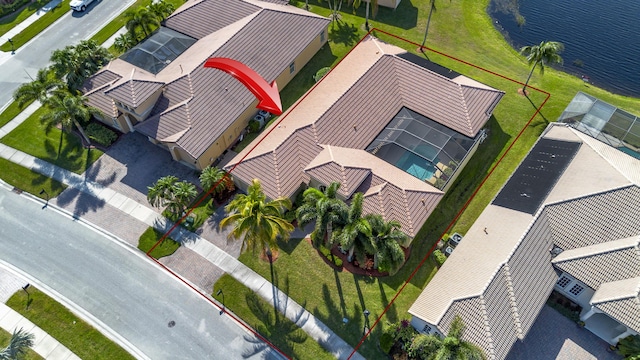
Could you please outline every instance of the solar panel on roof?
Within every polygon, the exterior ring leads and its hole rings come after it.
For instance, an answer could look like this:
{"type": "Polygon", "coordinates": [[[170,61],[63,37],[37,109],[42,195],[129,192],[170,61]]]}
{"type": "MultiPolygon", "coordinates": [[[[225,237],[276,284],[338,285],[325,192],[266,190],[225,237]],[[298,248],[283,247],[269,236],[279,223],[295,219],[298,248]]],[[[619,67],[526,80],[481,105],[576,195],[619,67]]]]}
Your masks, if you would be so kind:
{"type": "Polygon", "coordinates": [[[491,204],[531,214],[535,213],[578,151],[581,143],[542,138],[539,140],[508,181],[491,204]]]}

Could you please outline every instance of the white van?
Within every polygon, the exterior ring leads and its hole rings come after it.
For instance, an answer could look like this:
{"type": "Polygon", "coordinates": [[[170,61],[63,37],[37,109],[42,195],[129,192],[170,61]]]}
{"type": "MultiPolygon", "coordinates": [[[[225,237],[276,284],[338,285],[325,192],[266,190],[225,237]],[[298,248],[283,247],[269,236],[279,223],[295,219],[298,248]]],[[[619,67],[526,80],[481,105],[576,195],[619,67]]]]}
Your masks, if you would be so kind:
{"type": "Polygon", "coordinates": [[[71,9],[75,11],[77,11],[84,12],[87,6],[93,2],[95,0],[71,0],[70,5],[71,9]]]}

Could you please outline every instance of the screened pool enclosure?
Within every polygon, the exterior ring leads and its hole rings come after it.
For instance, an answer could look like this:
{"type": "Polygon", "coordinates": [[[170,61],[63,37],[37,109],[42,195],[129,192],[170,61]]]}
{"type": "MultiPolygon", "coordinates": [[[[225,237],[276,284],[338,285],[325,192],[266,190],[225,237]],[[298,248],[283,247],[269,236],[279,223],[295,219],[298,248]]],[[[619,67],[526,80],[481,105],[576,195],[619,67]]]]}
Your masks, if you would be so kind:
{"type": "Polygon", "coordinates": [[[370,153],[401,169],[419,179],[428,182],[438,188],[443,189],[478,140],[484,137],[483,131],[474,139],[470,138],[450,129],[407,108],[403,108],[365,150],[370,153]]]}
{"type": "Polygon", "coordinates": [[[558,122],[566,123],[578,130],[590,136],[608,144],[630,155],[640,159],[640,119],[636,116],[582,92],[578,92],[566,108],[558,120],[558,122]]]}
{"type": "Polygon", "coordinates": [[[192,45],[196,42],[196,39],[190,37],[168,28],[160,27],[154,34],[129,50],[119,58],[129,63],[145,70],[153,74],[157,74],[192,45]]]}

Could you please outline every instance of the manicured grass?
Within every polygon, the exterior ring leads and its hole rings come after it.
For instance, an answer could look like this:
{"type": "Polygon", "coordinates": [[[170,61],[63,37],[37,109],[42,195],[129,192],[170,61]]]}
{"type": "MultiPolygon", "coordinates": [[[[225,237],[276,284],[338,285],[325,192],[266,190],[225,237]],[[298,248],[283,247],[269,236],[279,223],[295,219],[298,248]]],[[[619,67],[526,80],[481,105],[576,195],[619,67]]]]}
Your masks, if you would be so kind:
{"type": "Polygon", "coordinates": [[[51,0],[37,0],[32,2],[25,6],[20,10],[6,16],[0,19],[0,36],[3,35],[37,11],[43,6],[47,4],[51,0]]]}
{"type": "Polygon", "coordinates": [[[48,193],[49,198],[53,198],[59,195],[67,187],[64,184],[32,171],[29,169],[13,163],[0,157],[0,178],[9,184],[24,191],[46,200],[48,193]],[[40,193],[43,189],[46,193],[40,194],[40,193]]]}
{"type": "Polygon", "coordinates": [[[14,101],[0,114],[0,127],[2,127],[12,120],[27,107],[33,102],[25,103],[23,107],[19,107],[18,102],[14,101]]]}
{"type": "Polygon", "coordinates": [[[80,139],[74,135],[55,128],[46,129],[45,125],[41,124],[40,118],[46,110],[43,106],[37,110],[17,128],[0,140],[3,144],[22,151],[38,158],[79,174],[83,172],[104,153],[99,150],[95,149],[86,149],[82,147],[80,139]]]}
{"type": "Polygon", "coordinates": [[[34,287],[28,289],[30,301],[28,309],[26,309],[27,295],[24,291],[17,292],[7,301],[7,305],[31,321],[68,348],[82,359],[135,359],[130,354],[63,306],[34,287]]]}
{"type": "Polygon", "coordinates": [[[214,298],[218,289],[223,289],[225,296],[225,305],[254,329],[286,354],[294,359],[312,359],[316,360],[327,359],[335,359],[332,355],[324,350],[319,344],[312,339],[301,329],[281,314],[274,314],[273,305],[265,301],[249,289],[237,281],[229,275],[225,274],[216,284],[213,293],[214,298]]]}
{"type": "MultiPolygon", "coordinates": [[[[121,14],[104,27],[94,35],[91,39],[94,40],[100,44],[104,43],[108,39],[120,29],[124,26],[126,22],[124,14],[129,10],[136,9],[141,6],[147,6],[151,4],[152,0],[138,0],[121,14]]],[[[185,0],[165,0],[166,4],[167,3],[173,4],[176,9],[180,6],[185,3],[185,0]]]]}
{"type": "MultiPolygon", "coordinates": [[[[139,241],[138,248],[145,253],[146,253],[164,236],[164,232],[161,232],[151,227],[149,227],[140,237],[139,241]]],[[[150,254],[154,258],[158,259],[172,254],[179,248],[180,244],[167,236],[150,254]]]]}
{"type": "MultiPolygon", "coordinates": [[[[1,348],[7,347],[9,343],[12,335],[13,334],[8,332],[3,329],[0,329],[0,348],[1,348]]],[[[28,349],[23,359],[24,360],[37,360],[44,359],[34,351],[32,349],[28,349]]]]}
{"type": "MultiPolygon", "coordinates": [[[[59,5],[52,9],[24,30],[12,38],[14,49],[18,49],[61,17],[70,10],[69,4],[70,0],[63,0],[59,5]]],[[[7,52],[11,50],[11,45],[7,42],[0,46],[0,50],[7,52]]]]}
{"type": "MultiPolygon", "coordinates": [[[[333,271],[320,258],[315,250],[305,241],[293,240],[284,246],[274,266],[277,285],[321,320],[340,336],[354,346],[360,341],[363,323],[363,308],[371,311],[370,319],[375,320],[444,232],[493,166],[507,149],[547,96],[531,88],[529,98],[518,95],[517,90],[521,85],[429,50],[426,55],[433,61],[505,92],[505,95],[487,125],[489,136],[477,151],[415,238],[411,247],[411,255],[403,268],[395,276],[377,279],[333,271]],[[349,324],[343,324],[342,317],[349,319],[349,324]]],[[[451,2],[441,1],[432,19],[427,46],[494,72],[522,81],[526,79],[529,69],[525,59],[509,46],[495,29],[485,10],[489,0],[462,0],[451,2]]],[[[582,91],[636,114],[640,113],[640,99],[621,96],[587,85],[579,78],[548,68],[544,75],[534,74],[531,85],[550,92],[551,96],[540,114],[536,116],[471,202],[450,232],[458,231],[464,234],[517,166],[550,121],[555,121],[578,90],[582,91]]],[[[283,106],[289,108],[313,83],[313,74],[322,67],[335,65],[360,38],[364,33],[364,5],[355,17],[346,6],[341,14],[341,21],[330,26],[330,44],[324,47],[281,93],[283,106]]],[[[378,18],[370,21],[371,26],[397,35],[419,44],[424,36],[429,0],[403,1],[395,11],[380,7],[378,18]]],[[[436,271],[435,264],[430,257],[415,274],[386,314],[382,321],[394,321],[409,317],[407,310],[436,271]]],[[[368,359],[387,358],[376,347],[381,328],[376,326],[370,339],[366,340],[359,351],[368,359]]],[[[240,256],[240,260],[269,280],[271,276],[268,264],[259,260],[256,254],[247,253],[240,256]]],[[[376,31],[375,36],[418,55],[417,46],[376,31]]],[[[312,11],[325,16],[330,15],[325,3],[311,2],[312,11]]],[[[305,1],[299,1],[296,5],[302,7],[305,1]]]]}

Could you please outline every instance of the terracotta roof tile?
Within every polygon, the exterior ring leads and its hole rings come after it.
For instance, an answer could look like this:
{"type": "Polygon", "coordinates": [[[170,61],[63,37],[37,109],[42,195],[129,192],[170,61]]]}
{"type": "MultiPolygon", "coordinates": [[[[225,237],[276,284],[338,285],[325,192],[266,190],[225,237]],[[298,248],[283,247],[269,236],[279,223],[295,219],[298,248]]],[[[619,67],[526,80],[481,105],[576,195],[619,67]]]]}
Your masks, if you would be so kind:
{"type": "Polygon", "coordinates": [[[109,90],[105,91],[105,95],[109,96],[129,106],[136,108],[143,102],[158,91],[164,84],[159,82],[145,81],[131,79],[114,87],[111,87],[109,90]]]}
{"type": "Polygon", "coordinates": [[[260,10],[260,8],[245,1],[213,0],[203,0],[177,12],[165,20],[166,26],[194,38],[200,39],[260,10]]]}

